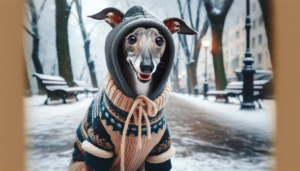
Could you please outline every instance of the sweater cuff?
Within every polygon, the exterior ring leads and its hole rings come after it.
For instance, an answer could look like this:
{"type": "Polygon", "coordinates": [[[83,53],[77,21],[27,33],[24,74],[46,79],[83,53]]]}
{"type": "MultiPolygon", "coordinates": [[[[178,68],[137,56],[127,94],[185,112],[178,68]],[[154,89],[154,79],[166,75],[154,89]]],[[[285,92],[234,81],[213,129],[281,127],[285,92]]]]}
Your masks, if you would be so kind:
{"type": "Polygon", "coordinates": [[[88,152],[86,152],[85,157],[85,164],[90,168],[95,171],[109,171],[111,169],[113,161],[113,158],[100,158],[91,154],[88,152]]]}
{"type": "Polygon", "coordinates": [[[170,171],[172,167],[171,161],[170,159],[162,163],[151,163],[146,161],[145,164],[145,170],[148,171],[170,171]]]}
{"type": "Polygon", "coordinates": [[[86,141],[83,142],[82,147],[85,151],[90,153],[91,154],[100,158],[103,158],[108,159],[113,157],[114,155],[114,153],[110,151],[103,150],[97,147],[90,142],[86,140],[86,141]]]}
{"type": "Polygon", "coordinates": [[[176,152],[174,146],[171,145],[169,149],[163,153],[158,155],[152,156],[148,156],[146,159],[147,162],[155,164],[156,163],[162,163],[166,161],[172,157],[175,153],[176,152]]]}

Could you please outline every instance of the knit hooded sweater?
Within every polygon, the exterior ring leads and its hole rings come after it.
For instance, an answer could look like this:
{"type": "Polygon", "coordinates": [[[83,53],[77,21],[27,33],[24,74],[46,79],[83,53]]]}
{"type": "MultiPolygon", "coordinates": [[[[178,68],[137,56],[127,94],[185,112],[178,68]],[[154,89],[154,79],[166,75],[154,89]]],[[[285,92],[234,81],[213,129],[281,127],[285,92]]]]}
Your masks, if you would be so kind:
{"type": "Polygon", "coordinates": [[[168,98],[170,89],[169,81],[165,86],[162,93],[153,101],[144,96],[139,96],[135,99],[126,96],[116,85],[108,72],[105,74],[105,84],[104,89],[99,92],[92,102],[83,120],[80,124],[76,132],[76,141],[74,145],[73,159],[77,161],[85,161],[87,166],[96,171],[117,171],[121,170],[130,171],[135,171],[145,162],[145,167],[146,171],[168,171],[172,168],[170,159],[175,153],[175,148],[171,146],[170,139],[164,108],[168,98]]]}

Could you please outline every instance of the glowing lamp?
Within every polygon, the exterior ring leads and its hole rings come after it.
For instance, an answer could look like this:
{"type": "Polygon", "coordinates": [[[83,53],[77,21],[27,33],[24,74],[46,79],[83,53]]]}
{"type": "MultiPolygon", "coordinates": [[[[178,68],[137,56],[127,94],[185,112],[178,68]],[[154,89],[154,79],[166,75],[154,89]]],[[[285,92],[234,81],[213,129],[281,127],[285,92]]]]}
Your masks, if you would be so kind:
{"type": "Polygon", "coordinates": [[[201,40],[203,47],[208,48],[210,46],[211,42],[211,40],[209,39],[202,39],[202,42],[201,40]]]}

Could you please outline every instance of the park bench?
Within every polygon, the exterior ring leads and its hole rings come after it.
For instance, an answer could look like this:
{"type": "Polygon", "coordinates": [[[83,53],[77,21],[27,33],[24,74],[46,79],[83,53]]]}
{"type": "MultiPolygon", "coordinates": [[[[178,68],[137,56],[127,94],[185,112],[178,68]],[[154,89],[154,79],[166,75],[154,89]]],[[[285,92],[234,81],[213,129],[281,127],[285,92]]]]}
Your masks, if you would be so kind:
{"type": "Polygon", "coordinates": [[[63,99],[63,103],[66,104],[66,99],[71,96],[74,96],[76,100],[77,101],[78,101],[77,97],[78,93],[82,93],[85,92],[84,88],[78,87],[69,87],[66,82],[65,79],[59,76],[52,76],[35,73],[32,75],[37,78],[39,82],[40,82],[47,92],[47,98],[44,103],[46,105],[49,98],[56,97],[63,99]]]}
{"type": "Polygon", "coordinates": [[[84,88],[86,95],[86,97],[88,97],[88,93],[92,93],[94,97],[94,94],[98,92],[100,90],[97,88],[93,88],[89,86],[86,82],[77,80],[73,80],[74,84],[78,87],[80,87],[84,88]]]}
{"type": "MultiPolygon", "coordinates": [[[[241,101],[239,97],[239,96],[243,94],[243,82],[241,81],[234,81],[236,82],[231,82],[226,86],[225,90],[217,90],[209,91],[208,90],[207,95],[211,96],[215,96],[217,102],[217,99],[221,98],[225,99],[225,103],[227,103],[229,102],[228,97],[234,97],[241,101]]],[[[257,80],[253,82],[254,85],[253,89],[254,87],[254,99],[258,104],[260,109],[261,107],[262,109],[261,105],[258,100],[261,99],[261,100],[266,99],[270,99],[274,98],[272,94],[272,86],[270,81],[266,80],[257,80]]]]}

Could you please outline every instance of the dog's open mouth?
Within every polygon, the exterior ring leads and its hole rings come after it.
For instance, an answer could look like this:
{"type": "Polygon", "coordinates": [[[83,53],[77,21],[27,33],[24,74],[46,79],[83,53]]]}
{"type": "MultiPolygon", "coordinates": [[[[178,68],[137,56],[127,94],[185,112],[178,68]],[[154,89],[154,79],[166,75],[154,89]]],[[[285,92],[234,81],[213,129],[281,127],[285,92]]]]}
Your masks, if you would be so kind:
{"type": "Polygon", "coordinates": [[[140,82],[145,83],[149,82],[151,80],[152,74],[144,74],[137,71],[133,65],[131,61],[129,61],[130,64],[132,68],[135,72],[137,76],[137,78],[140,82]]]}

